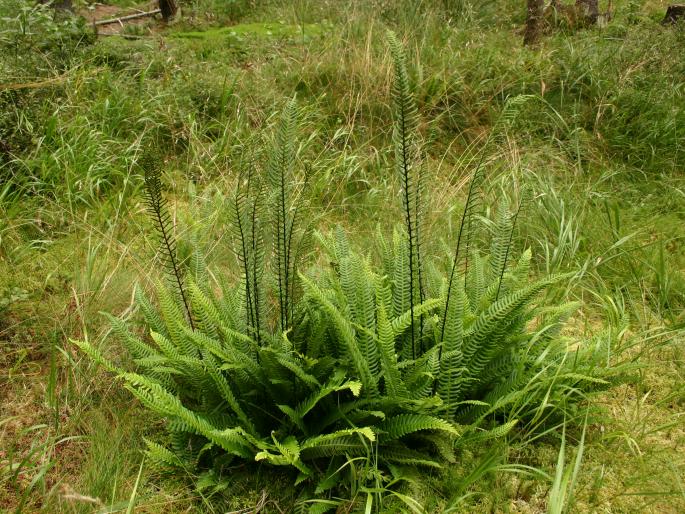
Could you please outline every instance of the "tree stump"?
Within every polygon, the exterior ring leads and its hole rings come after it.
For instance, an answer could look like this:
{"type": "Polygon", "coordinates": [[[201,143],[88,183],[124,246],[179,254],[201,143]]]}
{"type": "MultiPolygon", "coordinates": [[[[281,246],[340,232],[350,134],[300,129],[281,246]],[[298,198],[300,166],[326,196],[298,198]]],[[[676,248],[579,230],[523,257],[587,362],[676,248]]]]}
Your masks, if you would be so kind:
{"type": "Polygon", "coordinates": [[[538,41],[541,35],[544,18],[544,0],[527,0],[527,15],[523,41],[524,45],[529,46],[535,45],[538,41]]]}
{"type": "Polygon", "coordinates": [[[668,6],[665,17],[662,21],[662,25],[675,24],[680,19],[685,18],[685,4],[676,4],[668,6]]]}
{"type": "Polygon", "coordinates": [[[580,19],[579,21],[583,21],[587,25],[592,25],[596,24],[599,16],[599,4],[598,0],[576,0],[575,5],[579,15],[580,19]]]}
{"type": "Polygon", "coordinates": [[[167,22],[173,19],[178,11],[176,0],[159,0],[159,7],[164,21],[167,22]]]}

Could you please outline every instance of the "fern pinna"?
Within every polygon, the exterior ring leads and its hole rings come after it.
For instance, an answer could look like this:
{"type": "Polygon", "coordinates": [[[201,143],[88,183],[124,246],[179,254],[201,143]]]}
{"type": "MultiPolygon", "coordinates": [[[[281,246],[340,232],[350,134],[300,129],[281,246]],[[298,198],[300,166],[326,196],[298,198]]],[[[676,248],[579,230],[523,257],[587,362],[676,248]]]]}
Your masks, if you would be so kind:
{"type": "MultiPolygon", "coordinates": [[[[454,460],[457,444],[504,435],[520,421],[537,424],[555,411],[550,406],[572,403],[589,389],[605,384],[606,365],[596,357],[606,353],[602,345],[570,349],[559,328],[576,305],[544,306],[544,290],[565,278],[560,275],[529,281],[530,250],[512,264],[513,231],[521,203],[512,215],[507,198],[502,199],[490,223],[476,224],[481,214],[483,173],[479,165],[470,186],[452,258],[443,276],[439,264],[422,262],[422,165],[417,133],[418,117],[403,50],[393,34],[388,36],[395,66],[393,139],[396,168],[403,187],[404,226],[395,229],[389,240],[378,234],[382,266],[376,267],[368,255],[357,253],[341,228],[331,236],[319,235],[319,242],[333,267],[302,269],[300,256],[308,254],[307,229],[300,226],[303,194],[296,172],[297,107],[294,99],[285,106],[269,155],[266,177],[262,177],[257,164],[244,165],[230,208],[240,280],[233,284],[206,270],[201,250],[195,247],[188,274],[178,260],[158,168],[150,166],[146,178],[149,210],[163,244],[164,270],[172,281],[156,283],[156,303],[137,288],[135,300],[149,333],[141,336],[122,320],[109,316],[113,330],[133,360],[131,367],[113,362],[87,341],[76,342],[85,353],[119,376],[141,403],[165,419],[168,436],[164,443],[148,441],[151,459],[167,466],[221,471],[238,459],[290,467],[298,484],[359,456],[397,470],[392,464],[437,467],[454,460]],[[486,238],[475,231],[489,227],[490,249],[484,253],[474,240],[486,238]]],[[[330,489],[330,472],[318,489],[330,489]]]]}

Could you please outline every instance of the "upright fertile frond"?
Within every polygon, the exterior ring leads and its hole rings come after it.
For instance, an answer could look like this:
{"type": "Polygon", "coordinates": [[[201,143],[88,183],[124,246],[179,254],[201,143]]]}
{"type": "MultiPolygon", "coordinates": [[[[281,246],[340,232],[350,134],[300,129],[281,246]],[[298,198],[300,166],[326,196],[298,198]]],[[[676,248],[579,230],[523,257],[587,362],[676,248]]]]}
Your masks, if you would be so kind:
{"type": "Polygon", "coordinates": [[[152,157],[147,156],[141,164],[144,172],[146,196],[148,210],[157,231],[162,253],[164,266],[176,288],[178,293],[182,300],[188,319],[192,327],[193,322],[183,285],[183,277],[177,255],[176,242],[173,233],[173,229],[166,201],[163,196],[163,190],[161,182],[161,172],[157,163],[152,157]]]}
{"type": "Polygon", "coordinates": [[[268,176],[272,191],[271,205],[274,236],[279,308],[280,312],[280,326],[283,331],[289,326],[292,311],[290,295],[293,289],[291,282],[296,278],[293,274],[292,265],[293,233],[296,227],[297,217],[297,211],[293,212],[292,207],[293,183],[294,179],[293,175],[296,151],[295,142],[295,135],[297,116],[295,97],[285,107],[276,133],[268,170],[268,176]]]}
{"type": "Polygon", "coordinates": [[[261,209],[263,194],[263,188],[257,178],[252,165],[248,163],[246,172],[241,174],[234,198],[231,211],[235,228],[237,245],[236,252],[243,276],[244,309],[246,320],[246,327],[253,333],[258,344],[261,340],[261,332],[265,316],[263,306],[264,297],[261,283],[263,274],[265,249],[261,225],[262,214],[261,209]]]}
{"type": "Polygon", "coordinates": [[[480,163],[479,163],[470,182],[469,190],[463,212],[456,244],[454,257],[449,278],[442,324],[441,329],[441,340],[444,339],[445,329],[446,325],[449,321],[448,316],[452,299],[452,294],[457,271],[460,267],[461,249],[462,242],[464,242],[465,250],[463,253],[465,259],[464,274],[466,278],[468,255],[470,244],[474,218],[482,204],[482,193],[481,188],[484,176],[480,163]]]}
{"type": "MultiPolygon", "coordinates": [[[[402,193],[409,260],[408,277],[410,292],[410,308],[413,312],[414,304],[423,301],[423,292],[420,251],[421,245],[421,212],[423,208],[421,195],[422,187],[421,159],[418,135],[418,126],[419,118],[408,74],[404,49],[392,32],[388,32],[388,40],[394,64],[393,99],[394,122],[393,133],[393,143],[395,151],[395,164],[396,172],[402,183],[402,193]]],[[[412,358],[416,358],[419,343],[422,336],[422,325],[417,331],[412,317],[411,344],[412,358]]]]}

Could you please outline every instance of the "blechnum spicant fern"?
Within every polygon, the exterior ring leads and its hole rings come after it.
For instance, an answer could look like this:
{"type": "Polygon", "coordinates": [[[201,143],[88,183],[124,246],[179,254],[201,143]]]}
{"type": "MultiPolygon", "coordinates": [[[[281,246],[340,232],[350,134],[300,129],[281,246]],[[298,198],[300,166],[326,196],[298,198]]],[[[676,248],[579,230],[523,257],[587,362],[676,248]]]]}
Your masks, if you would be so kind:
{"type": "MultiPolygon", "coordinates": [[[[194,272],[183,273],[171,239],[165,247],[173,264],[162,268],[172,280],[169,285],[159,281],[156,287],[157,306],[138,289],[136,298],[150,335],[139,337],[122,321],[110,316],[113,329],[132,356],[136,371],[129,371],[103,357],[89,342],[78,342],[82,349],[123,379],[127,387],[144,405],[167,419],[168,443],[148,442],[151,458],[172,467],[223,467],[236,458],[289,466],[297,471],[297,481],[306,480],[335,461],[381,452],[382,461],[438,467],[440,462],[426,446],[449,446],[459,431],[453,423],[429,414],[409,401],[405,408],[395,408],[377,393],[377,368],[360,366],[374,352],[375,338],[370,334],[359,339],[347,313],[338,318],[326,292],[321,292],[322,307],[310,302],[312,281],[297,271],[299,264],[308,253],[307,226],[300,226],[302,182],[296,175],[296,104],[292,100],[284,110],[270,153],[266,176],[260,175],[257,165],[246,165],[229,206],[241,280],[232,286],[219,279],[220,295],[201,268],[204,258],[196,255],[190,259],[194,272]],[[419,432],[432,437],[421,445],[408,444],[408,438],[419,432]],[[298,281],[302,280],[308,292],[305,300],[299,298],[298,281]]],[[[166,242],[173,229],[165,212],[160,176],[157,171],[148,184],[152,217],[166,242]]],[[[365,301],[377,294],[373,286],[360,291],[358,317],[372,327],[376,310],[364,311],[365,301]]],[[[393,323],[411,323],[411,316],[396,320],[389,309],[386,329],[393,323]]]]}
{"type": "Polygon", "coordinates": [[[150,211],[162,241],[169,284],[156,283],[156,303],[137,289],[136,300],[150,333],[138,336],[125,322],[110,315],[113,329],[132,358],[134,367],[113,363],[87,342],[77,343],[86,353],[122,378],[128,388],[144,405],[166,419],[167,442],[148,442],[150,457],[167,466],[220,471],[237,459],[291,467],[298,483],[326,473],[319,490],[331,488],[331,473],[350,458],[365,457],[379,463],[437,467],[454,459],[459,442],[503,435],[519,421],[533,425],[546,419],[560,400],[571,402],[585,391],[604,383],[604,368],[582,345],[571,352],[559,328],[576,305],[545,306],[543,292],[565,276],[529,280],[530,251],[513,259],[513,232],[521,204],[512,209],[503,197],[492,221],[481,226],[483,170],[474,171],[451,261],[442,275],[439,263],[425,263],[421,149],[417,132],[418,118],[403,49],[393,34],[388,37],[396,71],[393,92],[395,168],[403,187],[404,224],[388,240],[378,233],[382,265],[354,251],[343,230],[318,239],[333,267],[305,269],[302,264],[310,249],[303,191],[304,178],[297,168],[297,107],[294,99],[285,106],[263,174],[258,163],[246,163],[229,205],[240,280],[211,282],[198,247],[186,273],[177,258],[170,221],[166,212],[158,170],[146,174],[150,211]],[[486,253],[475,242],[486,228],[491,244],[486,253]]]}
{"type": "Polygon", "coordinates": [[[402,200],[404,212],[404,223],[406,230],[406,242],[408,261],[408,281],[400,285],[404,288],[403,295],[408,301],[411,318],[411,325],[408,338],[411,357],[415,359],[418,352],[422,351],[423,315],[419,316],[418,327],[414,316],[414,307],[424,300],[421,259],[421,247],[423,231],[423,201],[422,197],[423,187],[421,146],[419,140],[418,127],[419,117],[410,82],[404,50],[394,34],[389,31],[388,40],[393,60],[395,76],[393,84],[393,113],[394,119],[392,140],[394,146],[395,170],[402,183],[402,200]]]}

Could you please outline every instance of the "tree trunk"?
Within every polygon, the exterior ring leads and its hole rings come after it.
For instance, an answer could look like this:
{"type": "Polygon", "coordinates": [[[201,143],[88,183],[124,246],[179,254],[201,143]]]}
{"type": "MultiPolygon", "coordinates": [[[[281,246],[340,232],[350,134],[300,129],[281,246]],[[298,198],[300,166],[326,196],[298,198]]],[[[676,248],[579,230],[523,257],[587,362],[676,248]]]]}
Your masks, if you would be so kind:
{"type": "Polygon", "coordinates": [[[177,5],[176,0],[159,0],[159,7],[164,21],[169,21],[174,18],[178,10],[178,6],[177,5]]]}
{"type": "Polygon", "coordinates": [[[592,25],[596,24],[599,16],[599,4],[598,0],[576,0],[576,7],[579,16],[582,21],[587,25],[592,25]]]}
{"type": "Polygon", "coordinates": [[[544,0],[527,0],[527,15],[523,41],[524,45],[531,46],[536,44],[539,40],[542,30],[544,6],[544,0]]]}
{"type": "Polygon", "coordinates": [[[666,14],[662,22],[663,25],[674,24],[680,19],[685,19],[685,4],[669,5],[666,14]]]}

